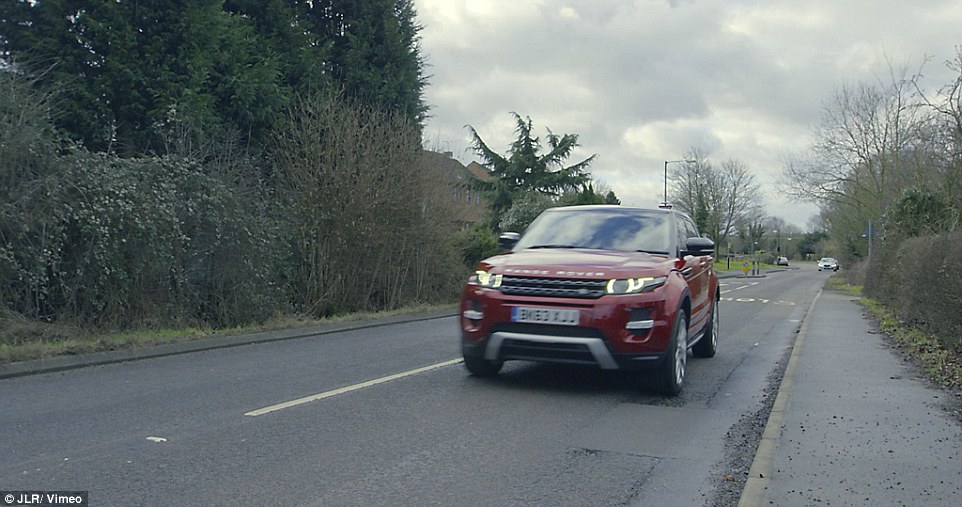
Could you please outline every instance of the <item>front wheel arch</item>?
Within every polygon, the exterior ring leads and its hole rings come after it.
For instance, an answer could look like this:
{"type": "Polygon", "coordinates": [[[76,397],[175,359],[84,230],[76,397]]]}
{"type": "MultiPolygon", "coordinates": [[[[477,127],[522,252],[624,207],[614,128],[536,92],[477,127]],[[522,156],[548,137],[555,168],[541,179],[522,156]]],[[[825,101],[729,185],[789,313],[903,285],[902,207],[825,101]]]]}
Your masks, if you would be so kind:
{"type": "Polygon", "coordinates": [[[693,355],[697,357],[706,358],[714,357],[717,351],[717,345],[718,333],[720,329],[720,314],[718,306],[719,301],[717,297],[712,306],[711,314],[700,339],[692,348],[693,355]]]}

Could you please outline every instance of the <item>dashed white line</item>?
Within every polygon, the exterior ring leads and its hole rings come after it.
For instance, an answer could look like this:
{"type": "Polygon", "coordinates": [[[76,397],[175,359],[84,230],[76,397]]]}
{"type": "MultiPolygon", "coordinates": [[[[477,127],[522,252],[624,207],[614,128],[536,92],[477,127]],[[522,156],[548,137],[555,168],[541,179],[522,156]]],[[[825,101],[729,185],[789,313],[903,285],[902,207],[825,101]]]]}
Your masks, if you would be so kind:
{"type": "Polygon", "coordinates": [[[794,306],[795,302],[791,301],[781,300],[774,300],[759,298],[741,298],[725,297],[721,297],[720,301],[730,302],[747,303],[755,303],[779,305],[790,306],[794,306]]]}
{"type": "MultiPolygon", "coordinates": [[[[750,283],[743,285],[733,289],[727,289],[722,291],[722,294],[724,294],[740,290],[757,285],[758,285],[759,282],[750,282],[750,283]]],[[[723,286],[728,285],[726,284],[719,284],[723,286]]]]}
{"type": "Polygon", "coordinates": [[[395,374],[340,388],[304,397],[255,410],[245,413],[245,415],[254,417],[318,400],[324,399],[384,383],[436,369],[456,364],[462,362],[462,358],[458,358],[395,374]]]}

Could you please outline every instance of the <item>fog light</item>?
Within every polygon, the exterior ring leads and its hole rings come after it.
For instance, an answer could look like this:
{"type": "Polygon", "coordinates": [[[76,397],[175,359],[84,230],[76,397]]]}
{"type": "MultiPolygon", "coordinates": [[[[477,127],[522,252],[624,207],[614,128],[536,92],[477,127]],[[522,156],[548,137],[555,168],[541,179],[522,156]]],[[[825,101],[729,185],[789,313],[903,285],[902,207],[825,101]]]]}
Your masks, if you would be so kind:
{"type": "Polygon", "coordinates": [[[652,314],[652,309],[649,307],[643,307],[641,308],[632,308],[628,310],[629,315],[625,328],[635,335],[641,335],[646,333],[654,327],[654,320],[652,314]]]}
{"type": "Polygon", "coordinates": [[[470,309],[464,311],[463,314],[464,317],[470,320],[479,320],[483,319],[483,313],[479,311],[470,309]]]}
{"type": "Polygon", "coordinates": [[[646,331],[652,329],[654,326],[654,320],[642,320],[640,321],[631,321],[627,322],[625,328],[632,331],[646,331]]]}

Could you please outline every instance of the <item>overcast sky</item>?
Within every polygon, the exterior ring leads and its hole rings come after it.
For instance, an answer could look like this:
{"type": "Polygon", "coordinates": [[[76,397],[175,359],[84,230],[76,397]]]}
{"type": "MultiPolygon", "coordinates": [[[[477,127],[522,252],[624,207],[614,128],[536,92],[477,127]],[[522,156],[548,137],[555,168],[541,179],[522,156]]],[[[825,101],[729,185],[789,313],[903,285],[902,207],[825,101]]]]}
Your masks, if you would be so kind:
{"type": "Polygon", "coordinates": [[[556,134],[577,133],[582,147],[569,161],[573,163],[597,153],[591,175],[609,184],[624,204],[652,206],[662,199],[664,161],[681,159],[693,146],[703,150],[716,165],[727,159],[738,159],[753,171],[765,194],[768,213],[806,229],[816,205],[783,200],[775,184],[786,154],[803,152],[811,143],[811,133],[833,91],[841,85],[886,80],[891,65],[917,70],[925,58],[923,86],[935,90],[955,79],[945,65],[962,41],[962,1],[950,0],[416,0],[429,82],[425,94],[430,110],[425,132],[427,148],[451,152],[464,163],[476,160],[465,125],[472,125],[491,148],[505,154],[514,136],[513,111],[533,119],[535,131],[543,139],[548,127],[556,134]]]}

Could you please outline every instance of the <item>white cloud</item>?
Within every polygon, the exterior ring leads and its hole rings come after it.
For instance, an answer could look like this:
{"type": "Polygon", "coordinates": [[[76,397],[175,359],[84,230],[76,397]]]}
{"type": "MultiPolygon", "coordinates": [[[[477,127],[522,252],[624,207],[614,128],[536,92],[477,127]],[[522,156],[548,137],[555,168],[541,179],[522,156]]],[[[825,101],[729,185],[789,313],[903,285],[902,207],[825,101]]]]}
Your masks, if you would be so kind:
{"type": "Polygon", "coordinates": [[[579,21],[581,19],[578,11],[571,7],[565,6],[560,9],[559,15],[563,18],[575,21],[579,21]]]}
{"type": "Polygon", "coordinates": [[[941,63],[953,56],[962,23],[962,5],[955,0],[888,1],[868,0],[807,0],[539,0],[415,0],[423,30],[421,47],[430,67],[426,99],[432,110],[425,131],[429,146],[452,151],[464,161],[474,160],[465,124],[473,125],[491,148],[504,151],[513,138],[514,122],[509,111],[532,117],[536,132],[577,133],[582,146],[578,159],[598,153],[591,173],[607,182],[626,204],[656,203],[662,197],[664,160],[679,158],[694,145],[710,153],[712,160],[738,159],[752,169],[768,194],[769,213],[804,227],[815,206],[785,202],[773,188],[784,154],[808,147],[811,126],[818,121],[823,103],[840,84],[885,79],[891,66],[907,65],[913,72],[927,55],[932,61],[925,67],[926,85],[935,90],[953,78],[941,63]]]}

